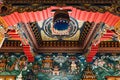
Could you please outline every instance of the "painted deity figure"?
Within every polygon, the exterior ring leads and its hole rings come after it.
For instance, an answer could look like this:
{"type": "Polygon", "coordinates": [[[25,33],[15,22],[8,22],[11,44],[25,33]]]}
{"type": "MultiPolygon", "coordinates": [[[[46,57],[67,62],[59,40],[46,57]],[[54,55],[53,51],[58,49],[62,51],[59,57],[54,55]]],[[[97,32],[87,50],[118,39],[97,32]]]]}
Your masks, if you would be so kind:
{"type": "Polygon", "coordinates": [[[53,62],[50,56],[46,56],[45,60],[42,61],[42,67],[45,68],[52,68],[52,64],[53,62]]]}
{"type": "Polygon", "coordinates": [[[24,56],[20,58],[19,62],[19,66],[20,70],[25,69],[27,65],[27,58],[24,56]]]}
{"type": "Polygon", "coordinates": [[[76,70],[77,68],[77,66],[75,62],[76,61],[72,61],[71,66],[71,70],[72,72],[76,70]]]}
{"type": "Polygon", "coordinates": [[[0,72],[4,71],[6,67],[6,59],[0,59],[0,72]]]}
{"type": "Polygon", "coordinates": [[[36,62],[33,66],[33,71],[36,75],[40,70],[40,67],[36,62]]]}
{"type": "Polygon", "coordinates": [[[52,72],[53,72],[53,75],[59,75],[60,73],[58,66],[55,66],[52,72]]]}

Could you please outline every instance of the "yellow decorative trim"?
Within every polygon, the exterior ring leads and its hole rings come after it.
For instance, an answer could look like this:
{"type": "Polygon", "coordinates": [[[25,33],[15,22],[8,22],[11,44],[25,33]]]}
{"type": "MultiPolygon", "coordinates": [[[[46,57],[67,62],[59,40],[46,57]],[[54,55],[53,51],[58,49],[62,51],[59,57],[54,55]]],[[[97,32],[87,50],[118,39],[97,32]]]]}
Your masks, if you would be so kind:
{"type": "Polygon", "coordinates": [[[2,45],[5,38],[4,37],[4,33],[0,32],[0,49],[2,45]]]}
{"type": "Polygon", "coordinates": [[[120,19],[115,25],[115,32],[116,32],[118,36],[118,40],[120,41],[120,19]]]}
{"type": "Polygon", "coordinates": [[[5,20],[0,16],[0,24],[2,24],[2,25],[7,32],[8,26],[5,20]]]}
{"type": "Polygon", "coordinates": [[[56,38],[52,38],[47,36],[44,32],[45,31],[41,31],[41,36],[43,41],[48,41],[52,40],[51,41],[55,40],[59,40],[56,38]]]}
{"type": "Polygon", "coordinates": [[[64,38],[64,40],[77,41],[79,40],[80,34],[80,30],[78,30],[75,35],[69,38],[64,38]]]}
{"type": "Polygon", "coordinates": [[[118,35],[120,35],[120,19],[115,25],[115,30],[118,35]]]}

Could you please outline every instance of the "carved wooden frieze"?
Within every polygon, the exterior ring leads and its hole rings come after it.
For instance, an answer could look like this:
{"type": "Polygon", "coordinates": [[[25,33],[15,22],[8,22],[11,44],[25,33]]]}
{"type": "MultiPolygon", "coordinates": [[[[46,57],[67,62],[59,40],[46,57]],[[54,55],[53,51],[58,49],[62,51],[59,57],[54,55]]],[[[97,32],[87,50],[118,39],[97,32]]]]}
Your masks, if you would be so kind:
{"type": "Polygon", "coordinates": [[[78,41],[42,41],[39,46],[42,47],[79,47],[80,45],[78,41]]]}
{"type": "Polygon", "coordinates": [[[109,47],[113,48],[117,48],[120,47],[120,43],[117,41],[102,41],[99,45],[100,48],[111,48],[109,47]]]}
{"type": "Polygon", "coordinates": [[[21,41],[17,40],[8,40],[4,41],[4,42],[2,46],[3,47],[21,47],[22,45],[21,46],[21,41]]]}
{"type": "Polygon", "coordinates": [[[100,12],[104,13],[104,12],[108,11],[114,14],[119,15],[120,15],[119,12],[120,14],[120,4],[119,6],[120,1],[116,0],[64,0],[66,1],[62,0],[41,0],[43,1],[39,0],[4,0],[4,1],[3,5],[0,5],[0,8],[1,12],[0,10],[1,15],[4,15],[12,13],[16,11],[18,12],[33,11],[37,11],[45,9],[51,6],[73,6],[83,10],[96,12],[100,12]]]}
{"type": "Polygon", "coordinates": [[[4,0],[5,3],[9,4],[13,3],[11,4],[20,3],[37,3],[41,4],[39,3],[43,4],[47,4],[48,2],[48,4],[55,3],[61,3],[72,4],[76,4],[89,3],[93,4],[100,3],[102,4],[107,3],[118,3],[118,0],[4,0]]]}

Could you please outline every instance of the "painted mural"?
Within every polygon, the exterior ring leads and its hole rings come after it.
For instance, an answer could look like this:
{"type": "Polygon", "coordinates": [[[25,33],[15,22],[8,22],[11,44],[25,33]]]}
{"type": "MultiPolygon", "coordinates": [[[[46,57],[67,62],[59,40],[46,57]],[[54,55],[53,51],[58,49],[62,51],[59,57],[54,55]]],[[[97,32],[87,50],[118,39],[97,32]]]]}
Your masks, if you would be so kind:
{"type": "Polygon", "coordinates": [[[14,75],[16,76],[16,80],[82,80],[83,76],[84,75],[84,79],[87,75],[87,73],[85,76],[85,70],[87,69],[91,72],[93,72],[90,74],[94,74],[94,78],[96,78],[96,80],[105,80],[105,76],[120,76],[120,55],[113,55],[115,56],[110,55],[104,56],[106,55],[96,55],[94,58],[93,62],[89,63],[87,63],[84,56],[82,55],[77,55],[79,54],[74,55],[70,55],[64,54],[66,53],[60,54],[54,53],[50,55],[43,54],[39,54],[35,56],[35,61],[32,63],[31,63],[27,61],[27,57],[22,53],[13,53],[9,54],[7,53],[3,53],[6,55],[0,54],[0,75],[14,75]]]}
{"type": "Polygon", "coordinates": [[[105,76],[120,76],[120,54],[116,55],[111,55],[107,54],[109,55],[100,55],[93,57],[95,58],[92,64],[92,68],[95,73],[97,76],[97,80],[105,80],[105,76]]]}

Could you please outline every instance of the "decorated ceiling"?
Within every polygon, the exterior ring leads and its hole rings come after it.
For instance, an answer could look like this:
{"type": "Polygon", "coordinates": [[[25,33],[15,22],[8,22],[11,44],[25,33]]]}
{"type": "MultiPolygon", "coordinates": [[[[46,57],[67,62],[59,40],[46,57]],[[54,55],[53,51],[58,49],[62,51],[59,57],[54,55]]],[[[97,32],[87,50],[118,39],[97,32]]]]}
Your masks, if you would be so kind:
{"type": "Polygon", "coordinates": [[[0,80],[120,80],[120,23],[120,0],[63,0],[23,0],[0,0],[0,80]]]}
{"type": "MultiPolygon", "coordinates": [[[[70,53],[81,53],[88,57],[87,60],[88,62],[91,61],[96,54],[98,52],[102,52],[104,47],[107,47],[103,50],[107,52],[111,50],[108,45],[114,45],[118,47],[119,48],[120,35],[119,26],[120,26],[119,1],[115,0],[105,1],[92,1],[94,2],[88,1],[83,1],[81,0],[77,2],[59,1],[58,0],[58,4],[54,1],[40,1],[38,0],[31,2],[29,0],[25,2],[21,0],[19,1],[6,0],[2,1],[0,6],[1,10],[0,23],[0,43],[1,51],[6,50],[14,52],[18,51],[19,52],[23,52],[29,57],[30,61],[34,61],[34,55],[37,53],[65,53],[63,52],[70,53]],[[13,47],[17,45],[16,49],[13,47]],[[63,5],[60,3],[64,3],[63,5]],[[77,5],[80,4],[82,5],[77,5]]],[[[117,50],[113,50],[114,53],[117,50]]]]}

